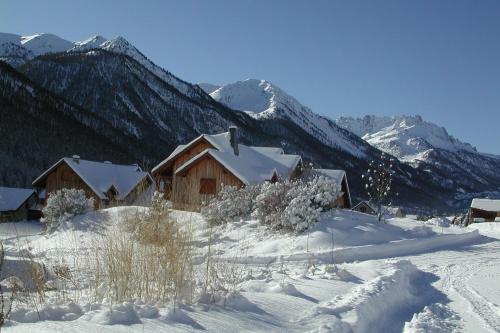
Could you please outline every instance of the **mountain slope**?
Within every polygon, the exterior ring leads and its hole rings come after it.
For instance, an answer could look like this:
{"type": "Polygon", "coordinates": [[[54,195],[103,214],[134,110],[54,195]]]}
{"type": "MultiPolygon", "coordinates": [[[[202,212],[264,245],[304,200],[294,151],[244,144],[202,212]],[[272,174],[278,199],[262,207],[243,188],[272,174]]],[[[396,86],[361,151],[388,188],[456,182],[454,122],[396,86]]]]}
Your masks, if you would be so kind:
{"type": "Polygon", "coordinates": [[[341,117],[335,123],[360,136],[373,146],[394,156],[418,169],[427,170],[435,180],[444,186],[456,189],[458,195],[462,196],[462,192],[485,192],[496,191],[500,189],[500,162],[499,157],[480,153],[468,143],[463,143],[447,133],[446,129],[425,121],[419,116],[402,116],[388,117],[366,116],[362,118],[341,117]]]}
{"type": "Polygon", "coordinates": [[[127,163],[142,162],[144,155],[153,154],[151,150],[141,146],[131,138],[124,135],[108,123],[99,117],[72,104],[40,87],[8,65],[0,61],[0,103],[2,107],[0,111],[0,132],[3,138],[0,142],[0,184],[14,186],[28,186],[35,177],[43,170],[62,157],[77,154],[96,160],[111,160],[115,162],[127,163]]]}
{"type": "Polygon", "coordinates": [[[417,162],[420,160],[425,160],[431,149],[441,149],[452,152],[464,151],[476,154],[476,150],[469,143],[464,143],[449,135],[445,128],[436,125],[425,121],[419,116],[400,116],[388,117],[366,116],[362,118],[342,117],[336,120],[337,124],[361,137],[371,144],[384,151],[393,155],[406,162],[417,162]]]}
{"type": "Polygon", "coordinates": [[[265,80],[248,79],[225,85],[210,93],[211,97],[233,109],[244,111],[256,119],[287,119],[293,122],[318,139],[328,146],[343,150],[357,157],[366,158],[365,143],[356,136],[338,126],[331,120],[315,113],[310,109],[302,105],[294,98],[275,85],[265,80]]]}

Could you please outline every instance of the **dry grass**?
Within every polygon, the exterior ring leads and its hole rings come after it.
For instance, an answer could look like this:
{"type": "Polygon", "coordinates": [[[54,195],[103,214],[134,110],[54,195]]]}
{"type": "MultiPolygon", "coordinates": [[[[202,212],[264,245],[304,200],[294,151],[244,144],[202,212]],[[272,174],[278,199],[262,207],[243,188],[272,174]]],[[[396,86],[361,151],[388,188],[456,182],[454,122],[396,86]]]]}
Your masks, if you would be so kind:
{"type": "Polygon", "coordinates": [[[181,228],[176,221],[170,218],[168,209],[159,208],[153,205],[149,211],[139,212],[124,217],[124,223],[109,231],[96,241],[94,248],[93,275],[91,286],[97,301],[107,300],[114,303],[135,299],[140,299],[147,302],[170,302],[174,304],[192,302],[193,292],[192,234],[190,229],[185,226],[181,228]]]}

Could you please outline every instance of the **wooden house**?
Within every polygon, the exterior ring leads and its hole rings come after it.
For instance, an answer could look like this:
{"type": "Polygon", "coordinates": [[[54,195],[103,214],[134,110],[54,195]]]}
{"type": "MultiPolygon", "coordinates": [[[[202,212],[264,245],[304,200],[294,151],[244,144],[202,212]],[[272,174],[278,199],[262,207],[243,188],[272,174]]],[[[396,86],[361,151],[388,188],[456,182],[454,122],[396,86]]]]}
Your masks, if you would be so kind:
{"type": "Polygon", "coordinates": [[[326,169],[312,169],[309,173],[313,175],[317,175],[324,176],[336,182],[338,187],[340,191],[340,196],[330,205],[335,208],[351,209],[352,204],[348,182],[346,173],[344,170],[326,169]]]}
{"type": "Polygon", "coordinates": [[[472,200],[468,214],[468,224],[476,222],[493,222],[495,221],[500,222],[500,200],[486,199],[478,199],[476,198],[472,200]]]}
{"type": "Polygon", "coordinates": [[[363,213],[373,215],[377,215],[377,209],[372,206],[368,201],[362,201],[360,202],[352,208],[353,211],[357,211],[363,213]]]}
{"type": "Polygon", "coordinates": [[[122,165],[114,164],[108,161],[102,162],[84,160],[76,155],[71,158],[63,158],[49,168],[33,181],[33,185],[42,198],[46,199],[50,194],[55,192],[64,188],[72,188],[84,190],[87,197],[94,199],[94,204],[96,209],[103,208],[115,205],[126,205],[135,204],[148,192],[150,192],[154,182],[149,173],[142,170],[137,164],[129,165],[122,165]]]}
{"type": "Polygon", "coordinates": [[[169,156],[152,170],[152,174],[156,181],[158,189],[164,192],[166,197],[171,200],[174,208],[179,209],[196,211],[200,209],[202,202],[206,201],[219,192],[222,184],[234,186],[238,188],[248,185],[281,179],[290,179],[300,176],[302,169],[302,160],[300,156],[284,154],[282,148],[268,147],[255,147],[238,144],[237,127],[230,127],[229,132],[212,135],[202,134],[187,144],[178,146],[169,156]]]}
{"type": "Polygon", "coordinates": [[[36,217],[34,213],[37,202],[37,197],[35,191],[31,189],[18,188],[0,187],[0,222],[16,221],[27,220],[36,217]]]}

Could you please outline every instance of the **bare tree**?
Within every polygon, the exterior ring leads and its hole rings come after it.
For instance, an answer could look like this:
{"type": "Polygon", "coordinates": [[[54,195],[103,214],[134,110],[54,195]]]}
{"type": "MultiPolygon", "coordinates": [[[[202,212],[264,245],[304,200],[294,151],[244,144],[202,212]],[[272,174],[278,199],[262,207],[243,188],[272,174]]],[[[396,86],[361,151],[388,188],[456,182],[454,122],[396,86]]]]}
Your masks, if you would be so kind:
{"type": "Polygon", "coordinates": [[[382,153],[379,161],[371,161],[369,164],[369,168],[366,173],[362,175],[362,176],[365,181],[365,188],[371,205],[373,205],[377,212],[378,221],[381,221],[383,216],[383,204],[389,203],[392,187],[392,181],[394,173],[393,168],[393,158],[389,158],[383,153],[382,153]]]}

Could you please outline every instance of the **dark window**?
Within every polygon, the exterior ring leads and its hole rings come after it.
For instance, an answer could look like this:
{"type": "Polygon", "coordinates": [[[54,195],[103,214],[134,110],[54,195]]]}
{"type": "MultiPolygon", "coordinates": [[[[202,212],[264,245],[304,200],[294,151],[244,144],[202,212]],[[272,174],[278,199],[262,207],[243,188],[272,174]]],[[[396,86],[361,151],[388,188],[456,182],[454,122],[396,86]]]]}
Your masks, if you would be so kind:
{"type": "Polygon", "coordinates": [[[367,209],[366,211],[366,207],[360,207],[360,212],[366,213],[367,209]]]}
{"type": "Polygon", "coordinates": [[[202,194],[216,194],[216,180],[214,179],[213,179],[204,178],[200,179],[200,189],[199,193],[202,194]]]}

